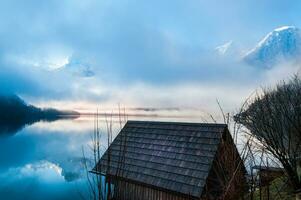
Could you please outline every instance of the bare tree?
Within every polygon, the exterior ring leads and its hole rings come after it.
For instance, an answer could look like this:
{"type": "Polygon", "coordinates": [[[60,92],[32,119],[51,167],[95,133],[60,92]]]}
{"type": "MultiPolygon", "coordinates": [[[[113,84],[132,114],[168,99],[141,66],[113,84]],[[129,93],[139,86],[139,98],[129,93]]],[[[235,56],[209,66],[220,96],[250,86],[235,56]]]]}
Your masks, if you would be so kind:
{"type": "MultiPolygon", "coordinates": [[[[104,191],[106,190],[103,178],[101,174],[92,174],[90,173],[90,169],[96,165],[102,154],[101,137],[101,133],[99,125],[99,117],[98,110],[94,116],[94,126],[93,133],[91,136],[91,144],[88,146],[90,151],[89,152],[88,157],[85,152],[84,147],[82,148],[82,152],[84,160],[84,166],[86,173],[87,184],[88,188],[88,193],[87,191],[88,196],[82,195],[81,195],[83,199],[98,200],[105,200],[106,198],[106,194],[104,191]]],[[[109,137],[109,132],[108,134],[108,139],[109,137]]]]}
{"type": "MultiPolygon", "coordinates": [[[[240,123],[235,122],[235,118],[236,114],[225,113],[220,103],[217,101],[220,111],[223,123],[227,124],[231,134],[234,145],[236,145],[239,154],[236,153],[236,149],[231,147],[232,145],[225,146],[223,150],[225,156],[221,156],[222,159],[218,159],[218,166],[222,176],[218,177],[219,181],[223,183],[221,186],[223,191],[223,195],[218,198],[221,199],[248,199],[252,200],[257,199],[282,199],[280,200],[291,199],[290,195],[287,193],[291,191],[287,186],[287,180],[285,176],[282,182],[274,183],[275,177],[277,182],[277,176],[272,176],[266,177],[269,181],[262,185],[263,176],[262,178],[262,170],[267,171],[275,169],[282,171],[280,163],[276,161],[273,155],[271,155],[256,137],[240,123]],[[244,165],[246,172],[247,188],[243,186],[241,170],[244,165]],[[236,187],[238,182],[240,189],[236,187]]],[[[249,97],[243,104],[237,113],[243,113],[247,105],[248,107],[249,97]]],[[[214,123],[218,122],[210,115],[214,123]]]]}
{"type": "MultiPolygon", "coordinates": [[[[220,155],[215,161],[213,167],[213,171],[217,172],[213,179],[214,183],[220,185],[217,187],[219,191],[214,191],[216,199],[224,200],[237,199],[244,199],[248,194],[249,183],[247,173],[248,170],[246,169],[244,164],[253,156],[253,152],[251,147],[254,143],[254,138],[250,135],[242,141],[240,141],[242,138],[243,126],[237,123],[233,120],[233,116],[229,113],[225,113],[219,101],[217,99],[217,104],[220,110],[221,116],[223,123],[227,125],[231,135],[226,134],[224,140],[223,145],[220,145],[220,150],[218,151],[220,155]],[[233,147],[236,146],[237,148],[233,147]]],[[[217,121],[212,115],[208,114],[212,121],[212,122],[217,123],[217,121]]]]}
{"type": "Polygon", "coordinates": [[[301,149],[301,80],[295,75],[290,81],[286,82],[284,81],[280,83],[274,88],[264,89],[262,94],[257,94],[253,100],[248,102],[241,112],[237,114],[234,118],[236,122],[245,126],[265,150],[279,160],[283,167],[287,175],[292,186],[296,191],[301,188],[301,182],[300,177],[298,174],[298,159],[300,159],[301,149]]]}
{"type": "Polygon", "coordinates": [[[123,110],[123,114],[119,105],[118,118],[116,124],[120,125],[117,127],[114,126],[113,113],[109,114],[96,112],[94,116],[94,130],[91,136],[91,142],[89,146],[89,151],[88,157],[85,153],[84,148],[82,149],[84,160],[84,166],[86,173],[87,182],[88,190],[88,195],[87,197],[82,194],[80,194],[83,199],[100,200],[109,200],[113,198],[113,189],[112,187],[113,183],[110,176],[106,174],[101,174],[102,171],[110,172],[111,152],[109,147],[113,140],[113,135],[121,130],[127,120],[127,117],[125,113],[125,109],[123,110]],[[107,159],[106,169],[99,169],[103,166],[98,164],[105,151],[107,151],[107,159]],[[91,171],[92,168],[97,167],[98,168],[91,171]],[[104,120],[99,119],[104,116],[104,120]],[[103,144],[107,143],[107,145],[103,144]]]}

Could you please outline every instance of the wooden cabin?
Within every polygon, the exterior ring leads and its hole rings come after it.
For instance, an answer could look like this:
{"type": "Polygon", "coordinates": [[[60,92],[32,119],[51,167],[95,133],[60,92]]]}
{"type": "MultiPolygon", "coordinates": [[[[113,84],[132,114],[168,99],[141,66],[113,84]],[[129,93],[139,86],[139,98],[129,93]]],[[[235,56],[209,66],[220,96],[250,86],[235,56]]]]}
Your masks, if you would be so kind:
{"type": "Polygon", "coordinates": [[[91,172],[104,175],[112,186],[113,199],[120,200],[153,200],[224,199],[240,199],[244,194],[246,181],[245,176],[246,171],[230,134],[225,124],[186,123],[170,122],[128,121],[91,172]]]}

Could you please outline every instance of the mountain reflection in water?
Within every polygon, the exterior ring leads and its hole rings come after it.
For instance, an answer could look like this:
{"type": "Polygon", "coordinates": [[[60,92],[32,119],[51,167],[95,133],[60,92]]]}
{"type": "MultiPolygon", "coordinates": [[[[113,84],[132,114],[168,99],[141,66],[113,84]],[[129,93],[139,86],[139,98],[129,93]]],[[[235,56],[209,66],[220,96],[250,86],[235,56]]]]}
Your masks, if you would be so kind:
{"type": "Polygon", "coordinates": [[[84,159],[82,155],[82,146],[88,152],[88,145],[93,128],[93,119],[83,119],[78,118],[73,120],[43,121],[31,124],[25,124],[15,123],[7,124],[0,124],[0,196],[2,200],[33,199],[80,199],[79,193],[83,195],[87,192],[85,178],[85,172],[83,167],[84,159]]]}

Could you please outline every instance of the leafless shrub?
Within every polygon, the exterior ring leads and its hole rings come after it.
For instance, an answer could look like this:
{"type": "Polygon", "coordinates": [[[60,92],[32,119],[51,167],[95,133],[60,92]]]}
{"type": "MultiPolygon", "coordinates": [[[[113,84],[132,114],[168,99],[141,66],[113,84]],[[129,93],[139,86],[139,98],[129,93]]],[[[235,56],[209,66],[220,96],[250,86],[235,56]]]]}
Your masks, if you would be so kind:
{"type": "MultiPolygon", "coordinates": [[[[269,185],[261,185],[262,178],[259,173],[261,169],[272,169],[280,167],[280,163],[274,160],[274,155],[270,153],[255,135],[253,134],[240,123],[237,122],[235,117],[238,114],[230,114],[223,111],[221,104],[217,101],[223,119],[223,123],[227,124],[231,134],[234,145],[238,148],[239,154],[237,154],[235,148],[231,148],[231,145],[223,149],[224,155],[224,160],[218,160],[221,166],[220,170],[224,176],[219,177],[224,184],[223,187],[223,195],[218,199],[251,199],[249,200],[258,199],[286,199],[287,196],[283,196],[283,191],[287,190],[284,186],[288,183],[283,181],[282,185],[273,187],[273,192],[269,192],[269,185]],[[241,178],[242,167],[244,167],[246,171],[246,178],[247,188],[241,186],[239,190],[233,187],[239,183],[242,185],[241,178]],[[228,169],[227,171],[223,169],[228,169]]],[[[241,108],[237,113],[242,114],[248,105],[249,97],[243,104],[241,108]]],[[[214,123],[218,120],[213,119],[214,123]]]]}
{"type": "Polygon", "coordinates": [[[298,175],[298,160],[300,159],[301,149],[301,81],[296,75],[288,82],[284,81],[280,83],[273,89],[272,88],[264,89],[261,95],[257,94],[254,100],[250,101],[245,108],[240,113],[235,116],[235,121],[240,124],[244,125],[259,142],[262,147],[269,153],[279,160],[283,167],[289,179],[290,183],[293,187],[296,190],[301,188],[301,181],[298,175]]]}
{"type": "MultiPolygon", "coordinates": [[[[90,154],[87,156],[83,147],[82,151],[83,155],[85,161],[84,166],[86,172],[86,176],[88,189],[88,196],[81,195],[83,199],[98,200],[110,200],[113,196],[112,181],[109,176],[106,176],[102,174],[93,172],[94,173],[90,173],[92,168],[96,166],[106,149],[108,157],[107,161],[109,164],[111,155],[109,147],[113,140],[113,134],[120,131],[127,120],[127,117],[124,109],[124,113],[122,113],[119,105],[118,122],[116,123],[120,126],[115,131],[114,128],[113,114],[108,114],[104,113],[101,114],[97,111],[94,117],[94,130],[91,136],[91,144],[88,146],[90,154]],[[106,148],[101,142],[101,141],[105,142],[105,138],[107,143],[106,148]],[[104,128],[105,126],[105,130],[101,130],[101,122],[104,128]],[[104,118],[104,122],[100,119],[100,115],[104,118]]],[[[110,171],[108,163],[106,171],[110,171]]],[[[101,171],[101,168],[96,170],[101,171]]]]}

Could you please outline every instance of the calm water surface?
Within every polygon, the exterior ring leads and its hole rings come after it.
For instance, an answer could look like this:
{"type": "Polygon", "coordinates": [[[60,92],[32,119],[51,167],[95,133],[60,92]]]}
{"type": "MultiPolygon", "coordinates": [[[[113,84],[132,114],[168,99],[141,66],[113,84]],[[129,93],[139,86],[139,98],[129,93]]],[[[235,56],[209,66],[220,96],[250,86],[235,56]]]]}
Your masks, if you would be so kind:
{"type": "MultiPolygon", "coordinates": [[[[80,194],[86,196],[87,191],[85,175],[85,171],[83,165],[83,147],[88,157],[90,153],[88,146],[91,141],[91,135],[93,132],[93,118],[80,118],[75,120],[63,120],[52,122],[39,122],[26,127],[15,134],[0,136],[0,199],[6,200],[23,199],[81,199],[80,194]]],[[[106,147],[105,138],[106,134],[104,134],[102,140],[104,150],[106,147]]]]}
{"type": "MultiPolygon", "coordinates": [[[[82,148],[87,156],[91,155],[88,145],[91,144],[91,138],[94,128],[94,117],[81,117],[74,120],[61,120],[53,122],[40,122],[25,127],[14,134],[0,136],[0,200],[14,200],[25,199],[32,200],[41,199],[45,200],[52,199],[82,199],[81,196],[87,197],[87,185],[85,171],[83,164],[84,161],[82,148]]],[[[100,126],[103,131],[101,140],[103,151],[107,148],[107,140],[105,131],[106,124],[104,120],[100,119],[100,126]]],[[[120,127],[118,120],[115,118],[113,138],[115,137],[120,127]]],[[[181,119],[172,119],[157,119],[155,120],[180,121],[184,121],[181,119]]],[[[143,120],[152,118],[144,117],[143,120]]]]}

